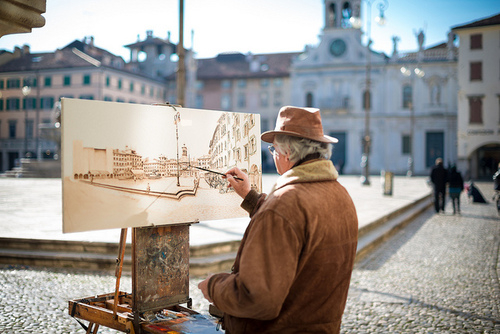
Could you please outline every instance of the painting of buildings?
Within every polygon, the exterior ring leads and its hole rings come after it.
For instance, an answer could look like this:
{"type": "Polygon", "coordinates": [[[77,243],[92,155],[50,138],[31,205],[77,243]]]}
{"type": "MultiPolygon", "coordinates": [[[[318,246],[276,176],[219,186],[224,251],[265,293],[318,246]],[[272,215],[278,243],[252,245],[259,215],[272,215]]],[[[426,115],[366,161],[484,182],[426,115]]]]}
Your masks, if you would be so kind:
{"type": "Polygon", "coordinates": [[[261,190],[261,179],[260,143],[257,139],[260,134],[259,115],[181,108],[169,105],[142,105],[70,99],[62,99],[63,162],[63,232],[69,232],[196,222],[197,221],[241,217],[246,214],[239,206],[241,200],[221,174],[236,166],[248,174],[253,188],[261,190]]]}

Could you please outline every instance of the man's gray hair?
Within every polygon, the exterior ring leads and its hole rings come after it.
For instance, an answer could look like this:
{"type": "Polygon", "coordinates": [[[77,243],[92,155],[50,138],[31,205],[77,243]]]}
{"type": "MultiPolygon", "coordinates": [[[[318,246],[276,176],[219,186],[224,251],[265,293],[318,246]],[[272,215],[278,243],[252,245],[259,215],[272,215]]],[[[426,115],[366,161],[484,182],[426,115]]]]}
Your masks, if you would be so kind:
{"type": "Polygon", "coordinates": [[[308,155],[316,153],[319,153],[320,157],[326,159],[330,159],[332,152],[332,144],[328,143],[323,143],[304,138],[297,137],[280,134],[275,136],[274,141],[274,145],[279,154],[289,154],[289,159],[293,164],[303,159],[308,155]]]}

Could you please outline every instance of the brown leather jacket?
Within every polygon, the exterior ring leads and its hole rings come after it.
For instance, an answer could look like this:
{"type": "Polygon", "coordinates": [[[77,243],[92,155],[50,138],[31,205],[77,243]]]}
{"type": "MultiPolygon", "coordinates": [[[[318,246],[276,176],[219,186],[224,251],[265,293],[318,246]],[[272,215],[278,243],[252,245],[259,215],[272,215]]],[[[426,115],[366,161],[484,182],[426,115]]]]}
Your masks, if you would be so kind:
{"type": "Polygon", "coordinates": [[[293,168],[280,177],[269,196],[260,195],[252,191],[241,205],[250,212],[252,217],[241,243],[231,274],[224,273],[211,276],[208,287],[210,296],[217,307],[225,313],[224,322],[227,334],[254,333],[339,333],[356,252],[358,227],[357,216],[353,202],[344,187],[336,181],[338,174],[330,160],[314,160],[293,168]]]}

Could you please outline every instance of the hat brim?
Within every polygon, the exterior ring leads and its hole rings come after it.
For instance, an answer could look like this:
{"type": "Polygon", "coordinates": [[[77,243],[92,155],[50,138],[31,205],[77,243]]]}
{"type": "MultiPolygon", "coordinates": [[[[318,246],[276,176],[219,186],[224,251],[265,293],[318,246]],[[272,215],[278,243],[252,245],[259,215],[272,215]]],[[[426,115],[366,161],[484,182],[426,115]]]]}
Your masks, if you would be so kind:
{"type": "Polygon", "coordinates": [[[268,143],[273,143],[274,141],[274,137],[281,134],[283,135],[287,135],[295,137],[304,138],[324,143],[338,143],[338,139],[337,138],[325,135],[320,137],[313,137],[305,136],[301,134],[295,132],[287,131],[267,131],[261,134],[261,140],[268,143]]]}

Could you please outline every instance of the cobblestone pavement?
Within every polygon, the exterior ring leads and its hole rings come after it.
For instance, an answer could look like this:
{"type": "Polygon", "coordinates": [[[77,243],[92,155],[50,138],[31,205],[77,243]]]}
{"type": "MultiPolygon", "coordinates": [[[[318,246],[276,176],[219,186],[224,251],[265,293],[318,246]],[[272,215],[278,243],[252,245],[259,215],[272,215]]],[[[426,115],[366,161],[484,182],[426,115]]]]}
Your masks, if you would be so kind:
{"type": "MultiPolygon", "coordinates": [[[[462,196],[462,215],[451,215],[451,209],[448,205],[446,214],[437,215],[428,211],[355,266],[348,301],[343,320],[342,333],[500,333],[500,299],[499,272],[500,220],[493,205],[467,204],[462,196]]],[[[68,300],[115,291],[115,277],[108,273],[53,269],[41,269],[7,266],[0,266],[0,333],[85,333],[78,323],[68,315],[68,300]]],[[[193,309],[207,315],[208,304],[196,287],[200,279],[190,278],[190,295],[193,300],[193,309]]],[[[131,291],[131,278],[125,275],[121,282],[121,291],[131,291]]],[[[491,199],[491,183],[479,186],[486,198],[491,199]]],[[[99,333],[120,333],[101,326],[99,333]]]]}
{"type": "MultiPolygon", "coordinates": [[[[113,274],[100,272],[87,272],[71,270],[33,268],[16,266],[0,266],[0,333],[4,334],[45,333],[49,334],[85,333],[82,327],[68,313],[68,301],[100,294],[114,292],[116,280],[113,274]]],[[[201,279],[194,278],[190,279],[190,295],[193,300],[193,308],[208,317],[208,302],[203,298],[197,286],[201,279]]],[[[121,280],[120,290],[131,292],[131,277],[124,275],[121,280]]],[[[106,327],[100,327],[99,334],[123,333],[106,327]]],[[[86,326],[89,322],[82,321],[86,326]]]]}
{"type": "MultiPolygon", "coordinates": [[[[342,326],[342,333],[500,333],[500,296],[499,273],[500,219],[493,204],[468,204],[462,193],[462,215],[452,215],[452,209],[449,202],[445,214],[435,214],[432,208],[356,265],[351,282],[351,286],[342,326]]],[[[479,184],[486,199],[492,199],[492,183],[479,184]]]]}

